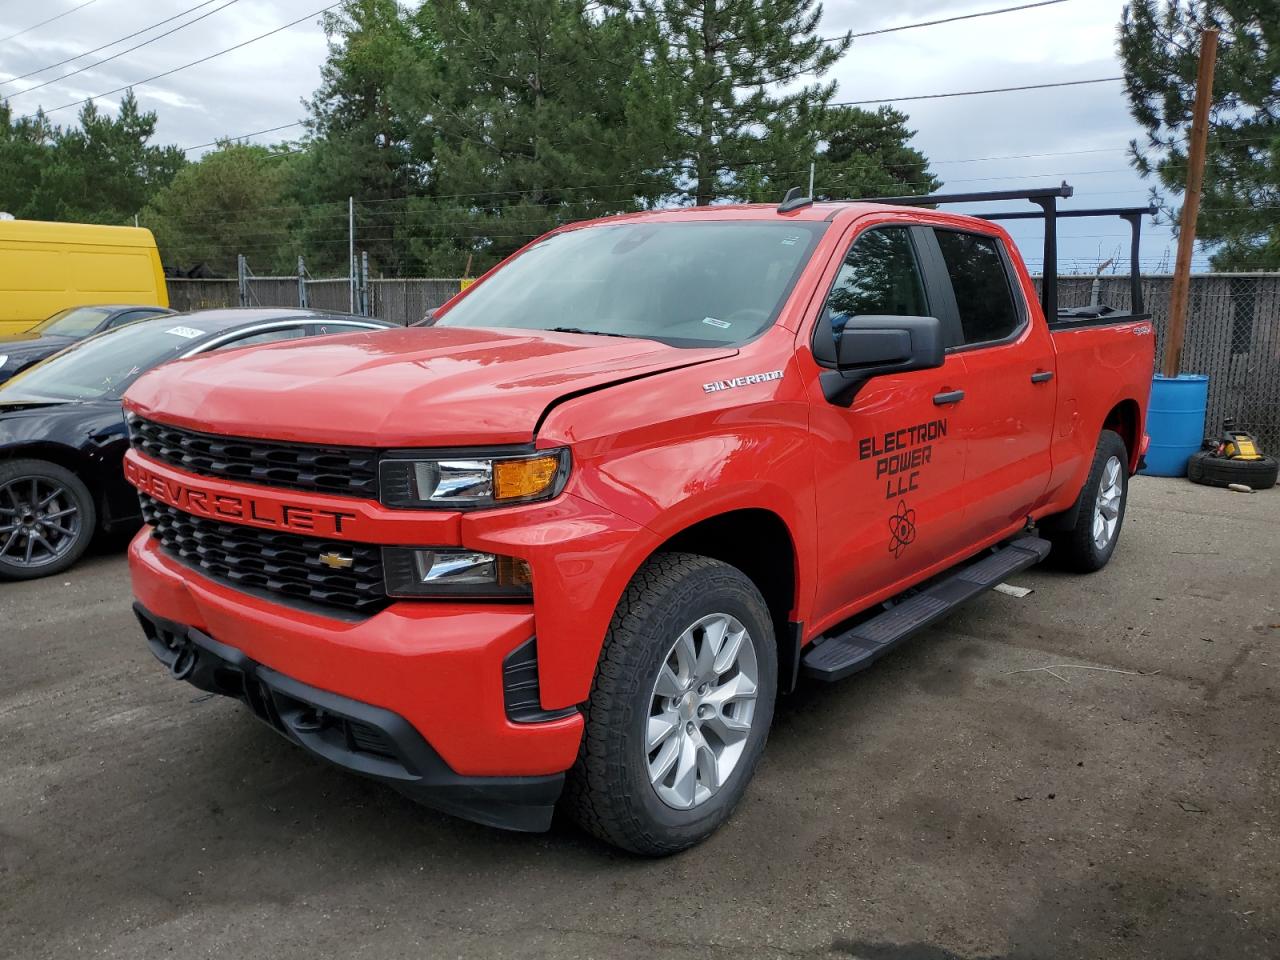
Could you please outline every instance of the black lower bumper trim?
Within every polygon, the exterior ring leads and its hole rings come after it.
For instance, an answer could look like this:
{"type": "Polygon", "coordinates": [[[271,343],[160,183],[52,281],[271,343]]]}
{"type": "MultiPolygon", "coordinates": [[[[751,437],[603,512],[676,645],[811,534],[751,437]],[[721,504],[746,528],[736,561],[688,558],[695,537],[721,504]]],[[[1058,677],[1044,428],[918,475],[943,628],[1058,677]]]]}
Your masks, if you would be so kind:
{"type": "Polygon", "coordinates": [[[134,608],[152,651],[177,679],[187,680],[199,689],[241,700],[264,722],[293,742],[337,766],[387,784],[422,804],[487,826],[531,832],[548,830],[565,774],[521,777],[470,777],[456,774],[413,726],[397,713],[312,687],[253,661],[238,649],[214,639],[194,628],[161,618],[135,603],[134,608]]]}

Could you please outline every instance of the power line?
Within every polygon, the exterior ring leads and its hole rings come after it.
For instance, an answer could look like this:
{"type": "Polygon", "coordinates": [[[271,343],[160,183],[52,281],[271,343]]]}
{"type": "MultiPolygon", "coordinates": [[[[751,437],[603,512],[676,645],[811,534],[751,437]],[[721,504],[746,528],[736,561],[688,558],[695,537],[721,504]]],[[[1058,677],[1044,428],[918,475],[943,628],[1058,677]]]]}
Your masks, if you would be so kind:
{"type": "Polygon", "coordinates": [[[0,81],[0,83],[7,83],[24,79],[67,64],[121,43],[180,18],[194,11],[218,1],[216,0],[203,0],[205,1],[170,17],[135,31],[125,36],[52,64],[0,81]]]}
{"type": "Polygon", "coordinates": [[[855,39],[966,20],[1058,4],[1068,0],[1043,0],[1037,2],[939,19],[861,32],[843,36],[822,38],[823,43],[839,42],[850,36],[855,39]]]}
{"type": "Polygon", "coordinates": [[[101,60],[79,68],[61,76],[48,80],[12,94],[10,98],[27,94],[93,69],[182,30],[231,6],[240,0],[227,0],[221,5],[171,29],[101,60]]]}
{"type": "Polygon", "coordinates": [[[0,43],[4,43],[17,37],[23,35],[78,11],[97,1],[95,0],[85,0],[87,1],[71,9],[33,25],[18,31],[6,37],[0,39],[0,43]]]}
{"type": "MultiPolygon", "coordinates": [[[[194,66],[202,64],[266,38],[319,16],[343,4],[340,0],[321,9],[247,40],[194,61],[189,62],[132,83],[79,100],[43,111],[47,114],[82,105],[98,98],[126,91],[138,86],[158,80],[194,66]]],[[[30,119],[35,115],[27,115],[21,119],[30,119]]]]}
{"type": "Polygon", "coordinates": [[[220,145],[223,141],[238,141],[246,138],[275,132],[303,125],[306,121],[293,122],[262,130],[241,134],[234,137],[229,136],[217,140],[182,148],[182,152],[189,152],[201,148],[220,145]]]}
{"type": "Polygon", "coordinates": [[[996,88],[888,98],[878,98],[832,103],[828,106],[860,106],[870,104],[903,102],[979,95],[1044,89],[1121,81],[1124,76],[1116,76],[1082,80],[1066,81],[996,88]]]}

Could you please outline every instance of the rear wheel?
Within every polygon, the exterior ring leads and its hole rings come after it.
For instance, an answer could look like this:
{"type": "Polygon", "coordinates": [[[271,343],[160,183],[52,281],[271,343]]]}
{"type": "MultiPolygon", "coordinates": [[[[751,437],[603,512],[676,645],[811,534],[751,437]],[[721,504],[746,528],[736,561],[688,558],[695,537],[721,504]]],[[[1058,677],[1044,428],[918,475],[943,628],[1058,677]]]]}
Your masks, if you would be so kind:
{"type": "Polygon", "coordinates": [[[1076,521],[1073,528],[1050,536],[1053,559],[1066,568],[1080,572],[1093,572],[1105,566],[1114,552],[1124,521],[1129,479],[1127,448],[1119,435],[1109,430],[1103,430],[1100,436],[1088,477],[1079,497],[1076,521]]]}
{"type": "Polygon", "coordinates": [[[777,681],[776,645],[769,611],[754,584],[736,568],[703,556],[667,553],[652,559],[638,572],[622,598],[609,629],[586,712],[586,727],[579,758],[569,778],[568,795],[572,813],[583,827],[601,839],[642,855],[667,855],[696,844],[725,822],[743,795],[762,753],[772,718],[777,681]]]}
{"type": "Polygon", "coordinates": [[[96,513],[91,494],[79,478],[59,465],[39,460],[18,460],[0,464],[0,579],[18,580],[33,579],[61,572],[76,562],[88,546],[95,531],[96,513]]]}

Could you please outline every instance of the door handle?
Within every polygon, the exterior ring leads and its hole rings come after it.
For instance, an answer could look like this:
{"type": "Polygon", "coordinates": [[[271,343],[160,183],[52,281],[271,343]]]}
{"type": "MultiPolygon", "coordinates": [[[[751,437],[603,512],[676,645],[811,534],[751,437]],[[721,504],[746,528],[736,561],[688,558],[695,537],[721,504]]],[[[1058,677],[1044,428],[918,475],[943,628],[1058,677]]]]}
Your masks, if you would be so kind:
{"type": "Polygon", "coordinates": [[[940,406],[947,405],[956,403],[963,399],[965,395],[964,390],[952,390],[938,393],[933,396],[933,404],[940,406]]]}
{"type": "Polygon", "coordinates": [[[1038,371],[1030,375],[1030,379],[1032,383],[1040,383],[1047,382],[1053,379],[1054,375],[1054,371],[1038,371]]]}

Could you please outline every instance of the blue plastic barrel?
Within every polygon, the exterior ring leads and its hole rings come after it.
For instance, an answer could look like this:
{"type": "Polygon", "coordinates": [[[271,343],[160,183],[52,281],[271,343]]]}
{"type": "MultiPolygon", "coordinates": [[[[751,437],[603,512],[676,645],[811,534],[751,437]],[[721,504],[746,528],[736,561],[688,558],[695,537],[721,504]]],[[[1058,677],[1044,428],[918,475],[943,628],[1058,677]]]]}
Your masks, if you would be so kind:
{"type": "Polygon", "coordinates": [[[1208,386],[1208,376],[1184,373],[1170,379],[1158,374],[1153,377],[1146,428],[1150,441],[1143,473],[1156,476],[1179,477],[1186,475],[1188,458],[1201,448],[1204,439],[1208,386]]]}

